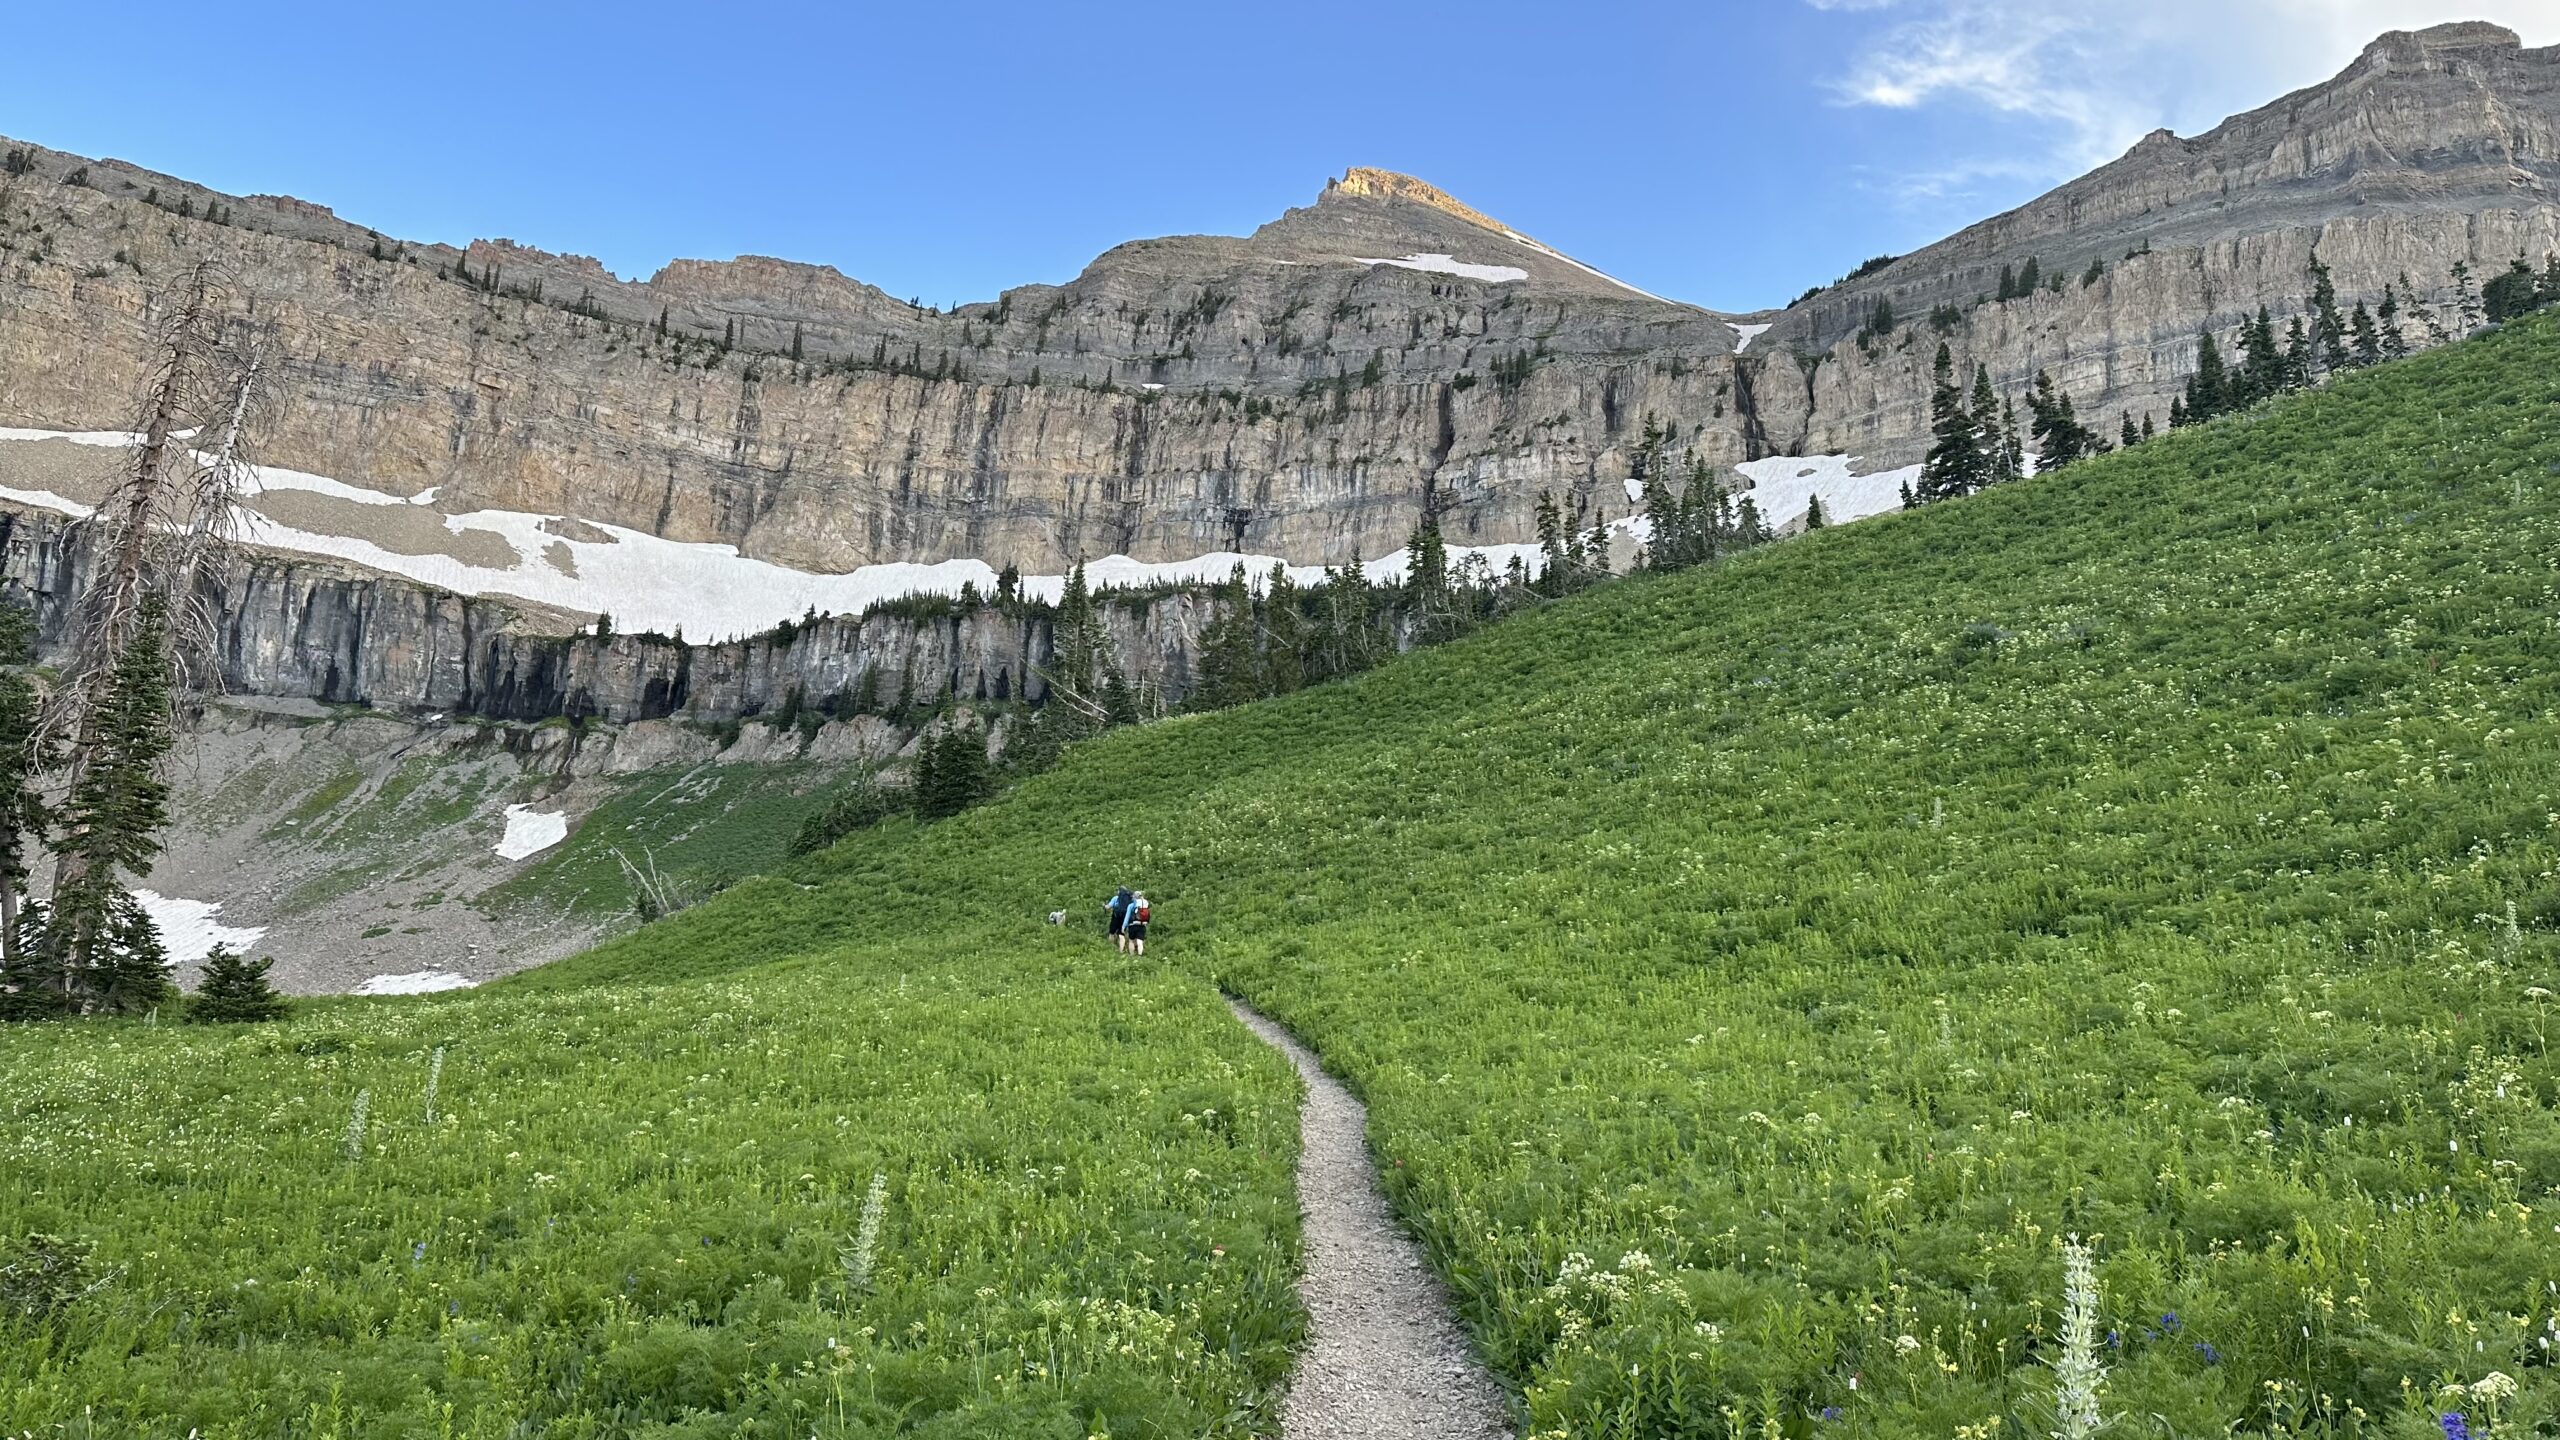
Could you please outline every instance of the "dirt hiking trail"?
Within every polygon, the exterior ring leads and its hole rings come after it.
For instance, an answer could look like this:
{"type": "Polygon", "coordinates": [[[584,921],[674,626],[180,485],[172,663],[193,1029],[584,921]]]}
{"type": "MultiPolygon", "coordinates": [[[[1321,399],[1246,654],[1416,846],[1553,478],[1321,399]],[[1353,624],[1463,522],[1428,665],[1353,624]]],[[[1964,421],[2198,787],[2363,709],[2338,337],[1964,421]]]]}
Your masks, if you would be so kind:
{"type": "Polygon", "coordinates": [[[1306,1085],[1297,1186],[1304,1216],[1305,1268],[1298,1289],[1312,1320],[1312,1341],[1298,1360],[1284,1404],[1281,1440],[1506,1440],[1514,1434],[1504,1393],[1474,1353],[1419,1245],[1396,1225],[1378,1185],[1365,1138],[1365,1108],[1284,1028],[1230,997],[1229,1004],[1248,1029],[1291,1059],[1306,1085]]]}

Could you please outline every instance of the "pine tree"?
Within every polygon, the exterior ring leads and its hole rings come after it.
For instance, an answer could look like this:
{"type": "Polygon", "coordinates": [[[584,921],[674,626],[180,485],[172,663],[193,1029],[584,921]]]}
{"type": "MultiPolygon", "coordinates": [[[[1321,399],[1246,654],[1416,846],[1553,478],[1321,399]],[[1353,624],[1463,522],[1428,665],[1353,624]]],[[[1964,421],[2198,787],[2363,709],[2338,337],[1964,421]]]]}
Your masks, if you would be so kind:
{"type": "Polygon", "coordinates": [[[2560,251],[2547,255],[2546,264],[2538,284],[2537,299],[2539,304],[2545,306],[2560,305],[2560,251]]]}
{"type": "Polygon", "coordinates": [[[2243,356],[2238,394],[2231,408],[2241,409],[2279,393],[2284,387],[2285,359],[2268,308],[2262,304],[2254,318],[2243,330],[2243,356]]]}
{"type": "Polygon", "coordinates": [[[2004,264],[2000,272],[1996,297],[1999,302],[2004,303],[2019,297],[2015,271],[2012,266],[2004,264]]]}
{"type": "Polygon", "coordinates": [[[2283,362],[2279,379],[2279,388],[2288,391],[2306,388],[2312,383],[2314,360],[2311,342],[2300,317],[2295,317],[2290,321],[2286,337],[2283,362]]]}
{"type": "Polygon", "coordinates": [[[1923,463],[1916,497],[1924,503],[1959,497],[1980,489],[1985,478],[1984,451],[1980,429],[1955,380],[1950,348],[1942,342],[1935,360],[1931,410],[1933,443],[1923,463]]]}
{"type": "Polygon", "coordinates": [[[1260,697],[1261,661],[1250,585],[1242,563],[1236,563],[1229,578],[1214,591],[1215,618],[1202,630],[1195,688],[1192,701],[1196,709],[1216,709],[1247,703],[1260,697]]]}
{"type": "Polygon", "coordinates": [[[2405,357],[2409,352],[2406,335],[2401,323],[2401,308],[2396,287],[2387,284],[2377,316],[2381,327],[2381,353],[2384,359],[2395,360],[2405,357]]]}
{"type": "Polygon", "coordinates": [[[2017,279],[2017,298],[2031,298],[2042,285],[2042,278],[2039,259],[2031,256],[2020,269],[2017,279]]]}
{"type": "Polygon", "coordinates": [[[1823,511],[1820,497],[1817,493],[1808,495],[1808,504],[1804,522],[1804,529],[1809,532],[1825,528],[1827,521],[1823,511]]]}
{"type": "Polygon", "coordinates": [[[206,953],[198,986],[187,1007],[185,1017],[190,1023],[253,1023],[281,1019],[289,1012],[289,1003],[271,987],[266,977],[273,964],[272,957],[252,961],[225,946],[218,946],[206,953]]]}
{"type": "MultiPolygon", "coordinates": [[[[2209,329],[2199,339],[2197,370],[2189,379],[2184,398],[2183,424],[2200,424],[2223,413],[2232,405],[2232,379],[2226,369],[2216,337],[2209,329]]],[[[2173,427],[2181,422],[2173,414],[2173,427]]]]}
{"type": "Polygon", "coordinates": [[[2365,303],[2359,301],[2353,312],[2350,324],[2352,339],[2350,365],[2354,368],[2365,368],[2379,363],[2382,358],[2382,338],[2373,316],[2365,303]]]}
{"type": "Polygon", "coordinates": [[[2529,313],[2541,303],[2536,274],[2520,254],[2506,271],[2491,280],[2482,290],[2487,319],[2491,322],[2500,323],[2529,313]]]}
{"type": "Polygon", "coordinates": [[[2122,415],[2119,439],[2119,448],[2128,450],[2136,446],[2142,438],[2128,409],[2122,415]]]}
{"type": "MultiPolygon", "coordinates": [[[[87,758],[65,799],[53,849],[63,860],[55,887],[46,949],[58,967],[67,993],[113,1010],[139,998],[155,1004],[157,992],[148,977],[157,938],[144,943],[150,925],[126,892],[124,876],[145,874],[161,847],[159,832],[166,823],[169,787],[158,770],[173,741],[166,600],[155,592],[145,597],[128,642],[116,660],[82,746],[87,758]]],[[[156,962],[160,982],[165,987],[168,967],[164,955],[156,962]]]]}
{"type": "Polygon", "coordinates": [[[34,663],[34,617],[30,608],[11,601],[0,601],[0,962],[15,958],[20,902],[32,877],[27,861],[29,847],[41,841],[50,819],[37,778],[50,764],[54,749],[42,736],[39,694],[28,668],[34,663]]]}
{"type": "Polygon", "coordinates": [[[2455,291],[2456,314],[2463,335],[2468,335],[2483,324],[2483,308],[2468,261],[2456,261],[2451,270],[2455,291]]]}
{"type": "Polygon", "coordinates": [[[1019,569],[1009,560],[999,572],[996,584],[996,593],[1000,602],[1009,603],[1019,598],[1021,591],[1021,575],[1019,569]]]}
{"type": "Polygon", "coordinates": [[[2327,372],[2334,373],[2350,367],[2347,323],[2340,313],[2335,286],[2329,268],[2315,256],[2310,267],[2315,282],[2312,299],[2315,324],[2314,337],[2317,341],[2321,365],[2327,372]]]}
{"type": "Polygon", "coordinates": [[[805,357],[803,324],[795,321],[793,328],[789,358],[795,362],[802,362],[805,357]]]}
{"type": "Polygon", "coordinates": [[[1551,493],[1542,491],[1535,509],[1535,524],[1543,565],[1537,583],[1539,593],[1552,597],[1567,593],[1571,583],[1571,569],[1576,547],[1566,532],[1560,509],[1551,493]]]}
{"type": "Polygon", "coordinates": [[[1080,559],[1070,571],[1052,619],[1051,662],[1046,674],[1050,703],[1044,710],[1043,723],[1062,745],[1102,730],[1108,718],[1096,691],[1103,667],[1105,634],[1097,607],[1089,589],[1084,564],[1080,559]]]}
{"type": "Polygon", "coordinates": [[[2147,411],[2141,425],[2141,438],[2146,442],[2154,437],[2154,426],[2151,414],[2147,411]]]}
{"type": "MultiPolygon", "coordinates": [[[[2183,428],[2190,423],[2183,398],[2172,396],[2169,414],[2169,424],[2171,429],[2183,428]]],[[[2190,383],[2192,388],[2192,376],[2190,383]]]]}

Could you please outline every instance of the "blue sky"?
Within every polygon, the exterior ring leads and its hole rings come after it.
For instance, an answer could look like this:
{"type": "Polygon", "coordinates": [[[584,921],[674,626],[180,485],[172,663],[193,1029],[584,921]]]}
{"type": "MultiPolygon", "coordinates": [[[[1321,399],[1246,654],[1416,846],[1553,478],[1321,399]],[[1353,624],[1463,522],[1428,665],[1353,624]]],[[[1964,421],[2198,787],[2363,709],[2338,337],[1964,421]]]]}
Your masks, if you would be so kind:
{"type": "Polygon", "coordinates": [[[596,255],[620,275],[644,275],[670,258],[762,253],[827,263],[894,293],[945,305],[1070,276],[1112,243],[1164,233],[1239,233],[1315,195],[1327,176],[1355,163],[1413,172],[1548,243],[1653,292],[1734,311],[1778,304],[1877,253],[1907,250],[2038,193],[2164,123],[2187,133],[2337,71],[2380,30],[2459,18],[2498,19],[2537,44],[2560,42],[2560,0],[1606,0],[1421,4],[1304,0],[1285,6],[1143,3],[673,5],[632,0],[616,5],[353,7],[102,3],[21,8],[0,61],[0,133],[79,153],[112,155],[231,191],[294,193],[394,236],[459,243],[480,235],[596,255]],[[147,88],[97,64],[99,35],[164,36],[147,88]]]}

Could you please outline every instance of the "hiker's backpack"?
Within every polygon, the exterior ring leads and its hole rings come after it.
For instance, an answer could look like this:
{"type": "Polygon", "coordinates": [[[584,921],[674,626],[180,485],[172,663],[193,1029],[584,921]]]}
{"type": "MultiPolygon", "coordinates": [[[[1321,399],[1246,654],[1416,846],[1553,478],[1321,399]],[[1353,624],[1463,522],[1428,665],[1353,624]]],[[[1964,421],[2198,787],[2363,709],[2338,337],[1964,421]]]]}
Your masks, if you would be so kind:
{"type": "Polygon", "coordinates": [[[1136,923],[1143,925],[1149,923],[1151,914],[1151,907],[1142,906],[1134,908],[1132,916],[1136,923]]]}

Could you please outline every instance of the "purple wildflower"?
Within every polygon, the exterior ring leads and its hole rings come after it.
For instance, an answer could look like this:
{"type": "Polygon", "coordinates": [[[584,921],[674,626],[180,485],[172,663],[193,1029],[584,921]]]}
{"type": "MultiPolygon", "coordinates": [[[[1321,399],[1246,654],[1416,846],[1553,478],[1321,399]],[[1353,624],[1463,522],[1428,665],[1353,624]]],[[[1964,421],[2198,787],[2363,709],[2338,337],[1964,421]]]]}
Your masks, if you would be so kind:
{"type": "Polygon", "coordinates": [[[2221,1358],[2219,1351],[2209,1342],[2197,1342],[2194,1348],[2202,1358],[2205,1364],[2209,1366],[2218,1365],[2221,1358]]]}
{"type": "Polygon", "coordinates": [[[2446,1440],[2471,1440],[2471,1434],[2464,1414],[2460,1412],[2448,1412],[2441,1416],[2440,1423],[2446,1440]]]}

